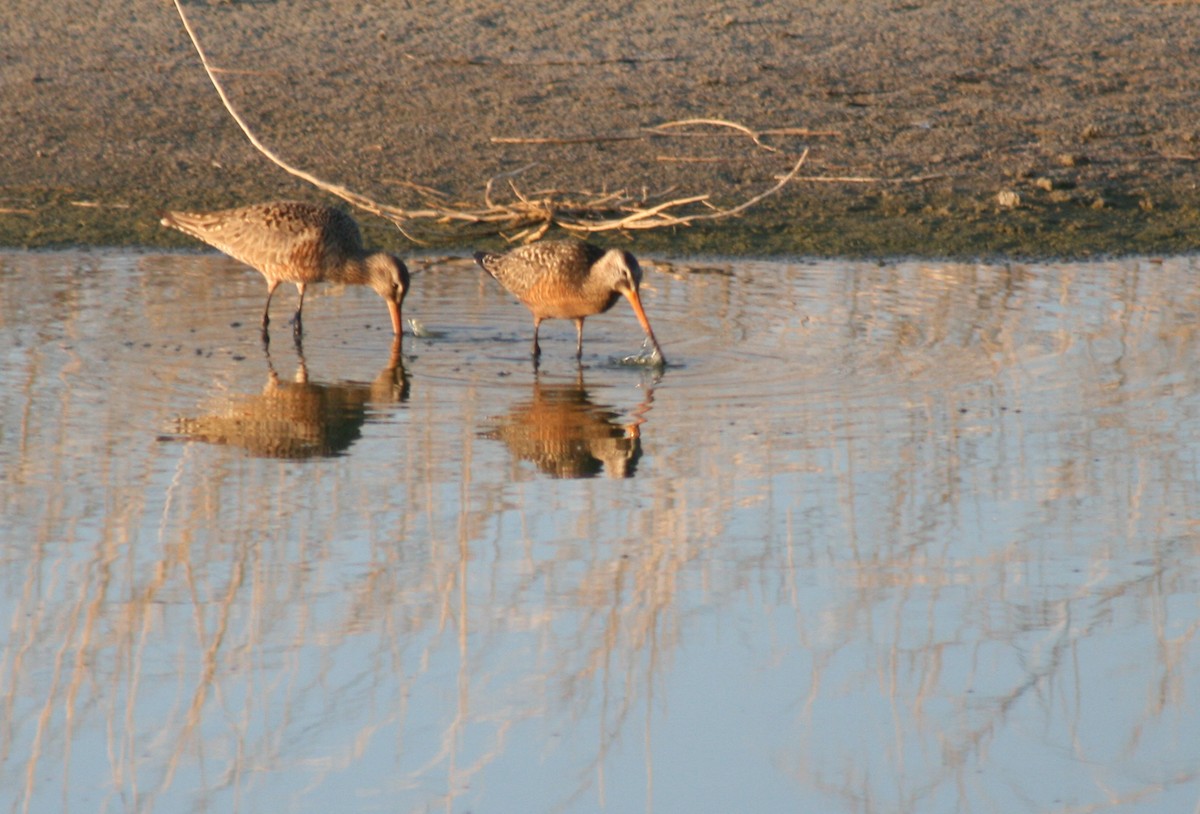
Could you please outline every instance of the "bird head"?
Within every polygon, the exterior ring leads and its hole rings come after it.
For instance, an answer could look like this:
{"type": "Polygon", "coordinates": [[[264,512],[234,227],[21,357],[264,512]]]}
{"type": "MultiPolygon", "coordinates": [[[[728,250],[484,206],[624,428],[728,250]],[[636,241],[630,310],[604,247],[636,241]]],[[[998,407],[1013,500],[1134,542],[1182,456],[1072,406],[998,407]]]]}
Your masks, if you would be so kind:
{"type": "Polygon", "coordinates": [[[630,252],[618,249],[610,249],[603,256],[598,264],[604,271],[605,281],[612,285],[613,289],[627,297],[638,291],[642,278],[642,271],[637,260],[630,252]]]}
{"type": "Polygon", "coordinates": [[[384,253],[375,253],[367,259],[369,286],[387,302],[395,336],[401,335],[401,308],[409,286],[410,274],[404,262],[397,257],[384,253]]]}
{"type": "Polygon", "coordinates": [[[665,359],[652,330],[642,305],[639,290],[642,279],[642,271],[635,257],[629,252],[611,248],[597,263],[597,267],[603,268],[603,279],[618,293],[628,299],[638,320],[646,334],[660,363],[665,364],[665,359]]]}

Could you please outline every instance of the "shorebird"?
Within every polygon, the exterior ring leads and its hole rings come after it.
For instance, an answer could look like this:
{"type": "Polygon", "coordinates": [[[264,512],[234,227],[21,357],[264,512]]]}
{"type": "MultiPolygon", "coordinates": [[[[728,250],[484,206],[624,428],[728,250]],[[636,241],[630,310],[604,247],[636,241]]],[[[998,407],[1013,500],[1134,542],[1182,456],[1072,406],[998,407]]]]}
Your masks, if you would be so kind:
{"type": "Polygon", "coordinates": [[[479,265],[531,310],[534,319],[533,358],[541,356],[538,335],[541,322],[546,319],[572,319],[577,329],[577,359],[581,358],[583,325],[586,317],[608,311],[622,295],[628,299],[653,348],[660,365],[666,362],[641,304],[639,293],[642,271],[635,257],[629,252],[616,249],[605,250],[592,244],[575,239],[558,241],[544,241],[517,248],[505,254],[476,252],[474,258],[479,265]]]}
{"type": "Polygon", "coordinates": [[[302,334],[302,310],[306,286],[311,283],[330,282],[369,286],[387,302],[395,336],[401,336],[401,307],[409,285],[409,272],[400,258],[381,252],[370,252],[364,248],[359,227],[353,218],[329,206],[298,202],[272,202],[212,212],[167,212],[160,223],[190,235],[251,266],[263,274],[269,288],[262,319],[263,341],[268,342],[269,307],[273,293],[281,282],[293,282],[299,291],[299,302],[292,321],[296,338],[302,334]]]}

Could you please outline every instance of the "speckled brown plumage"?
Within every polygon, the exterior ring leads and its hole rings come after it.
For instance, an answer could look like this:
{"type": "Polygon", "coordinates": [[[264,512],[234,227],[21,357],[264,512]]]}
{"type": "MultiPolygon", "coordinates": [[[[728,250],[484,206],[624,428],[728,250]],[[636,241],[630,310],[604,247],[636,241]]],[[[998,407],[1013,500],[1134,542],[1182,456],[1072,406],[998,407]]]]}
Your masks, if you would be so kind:
{"type": "Polygon", "coordinates": [[[608,311],[622,295],[627,298],[660,360],[665,360],[642,307],[639,293],[642,271],[635,257],[628,252],[616,249],[605,250],[592,244],[577,240],[539,242],[515,249],[505,254],[476,252],[475,261],[531,310],[535,325],[532,353],[536,359],[540,354],[538,335],[541,322],[546,319],[572,319],[577,330],[577,358],[581,357],[583,323],[586,317],[608,311]]]}
{"type": "Polygon", "coordinates": [[[292,282],[298,287],[299,303],[293,319],[296,336],[301,334],[303,301],[306,286],[311,283],[328,282],[369,286],[387,301],[395,336],[401,335],[401,308],[409,283],[408,269],[400,259],[382,252],[365,250],[357,223],[343,212],[324,205],[285,201],[267,203],[211,212],[167,212],[162,219],[162,224],[182,231],[257,269],[266,279],[268,291],[262,322],[263,337],[266,341],[271,297],[280,282],[292,282]]]}

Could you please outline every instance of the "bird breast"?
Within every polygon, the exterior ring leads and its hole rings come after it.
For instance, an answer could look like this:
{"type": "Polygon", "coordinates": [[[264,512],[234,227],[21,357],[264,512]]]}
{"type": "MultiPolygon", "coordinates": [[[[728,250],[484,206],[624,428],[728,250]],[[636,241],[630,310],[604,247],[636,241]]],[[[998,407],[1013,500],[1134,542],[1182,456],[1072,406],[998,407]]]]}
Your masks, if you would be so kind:
{"type": "Polygon", "coordinates": [[[604,312],[612,308],[621,295],[610,288],[584,286],[580,287],[566,287],[551,279],[533,285],[522,295],[521,300],[538,317],[548,319],[572,319],[585,317],[604,312]]]}

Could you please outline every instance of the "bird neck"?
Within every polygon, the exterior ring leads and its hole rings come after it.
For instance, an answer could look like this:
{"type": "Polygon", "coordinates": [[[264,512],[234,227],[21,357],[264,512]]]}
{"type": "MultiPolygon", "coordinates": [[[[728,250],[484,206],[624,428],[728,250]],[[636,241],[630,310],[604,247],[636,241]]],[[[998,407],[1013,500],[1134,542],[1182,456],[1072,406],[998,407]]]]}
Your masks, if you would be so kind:
{"type": "Polygon", "coordinates": [[[340,282],[352,285],[365,285],[369,283],[371,274],[364,256],[345,258],[339,271],[340,282]]]}

